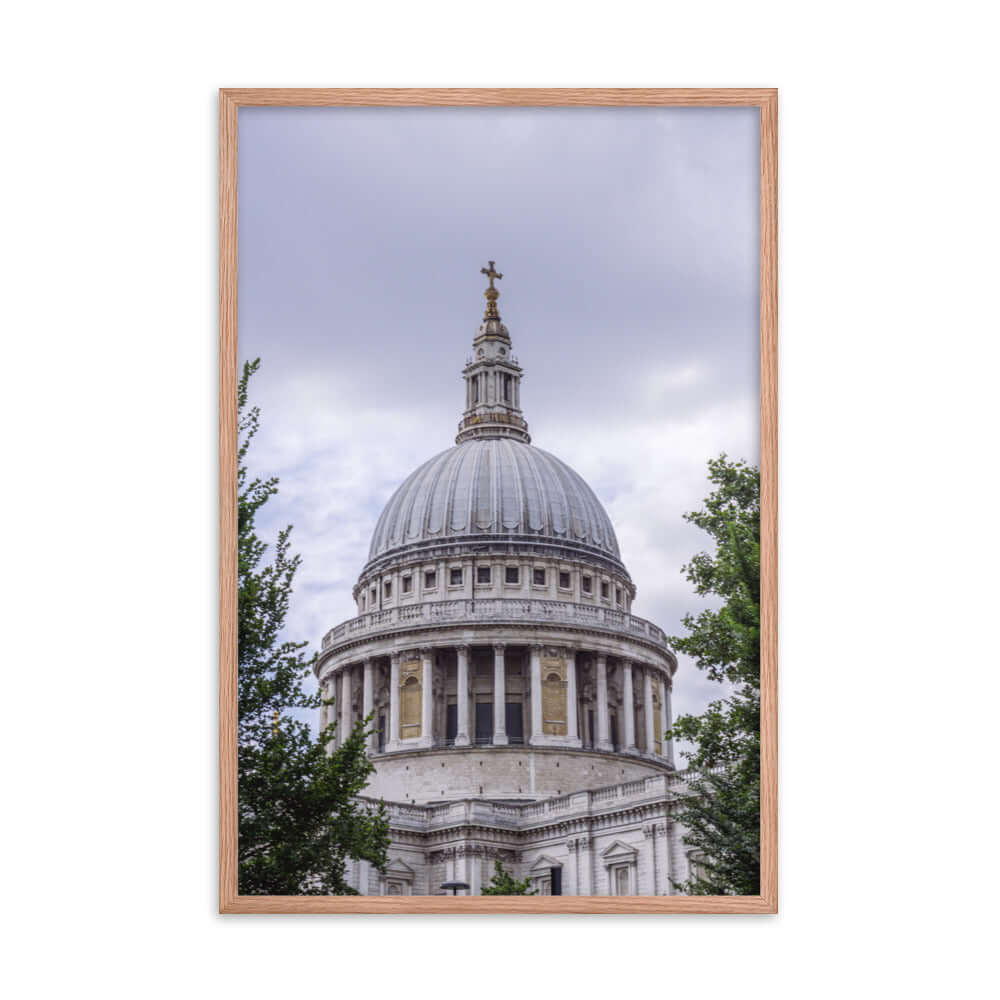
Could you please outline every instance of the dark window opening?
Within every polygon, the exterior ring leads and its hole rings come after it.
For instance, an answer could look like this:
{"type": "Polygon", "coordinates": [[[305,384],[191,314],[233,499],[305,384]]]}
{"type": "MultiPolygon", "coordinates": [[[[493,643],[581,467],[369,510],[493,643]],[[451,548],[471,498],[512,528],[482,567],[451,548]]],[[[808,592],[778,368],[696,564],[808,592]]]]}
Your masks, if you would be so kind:
{"type": "Polygon", "coordinates": [[[447,746],[453,746],[457,737],[458,721],[458,706],[454,703],[446,705],[446,726],[445,741],[447,746]]]}
{"type": "Polygon", "coordinates": [[[403,593],[410,593],[412,590],[412,576],[403,576],[401,583],[401,588],[403,593]]]}
{"type": "Polygon", "coordinates": [[[384,589],[385,597],[387,598],[391,597],[392,591],[392,581],[385,581],[384,585],[384,589]]]}
{"type": "Polygon", "coordinates": [[[450,571],[450,583],[454,586],[461,585],[463,581],[463,570],[460,568],[452,568],[450,571]]]}
{"type": "Polygon", "coordinates": [[[477,583],[482,584],[489,584],[491,581],[491,568],[488,566],[477,566],[477,583]]]}
{"type": "Polygon", "coordinates": [[[607,599],[609,596],[609,584],[606,582],[601,582],[601,597],[607,599]]]}
{"type": "Polygon", "coordinates": [[[562,895],[561,886],[561,875],[562,871],[561,866],[554,866],[550,868],[551,895],[562,895]]]}
{"type": "Polygon", "coordinates": [[[615,597],[617,605],[621,605],[622,601],[622,593],[621,588],[616,588],[615,593],[615,597]]]}
{"type": "Polygon", "coordinates": [[[559,574],[559,587],[563,589],[570,589],[570,573],[561,571],[559,574]]]}
{"type": "Polygon", "coordinates": [[[614,749],[619,750],[617,715],[616,713],[611,713],[609,721],[610,723],[610,740],[614,749]]]}
{"type": "Polygon", "coordinates": [[[424,585],[425,589],[432,589],[436,587],[436,571],[427,571],[424,575],[424,585]]]}
{"type": "Polygon", "coordinates": [[[505,707],[505,727],[509,744],[522,745],[524,742],[523,719],[522,704],[506,702],[505,707]]]}
{"type": "Polygon", "coordinates": [[[581,579],[581,588],[584,593],[589,594],[592,592],[592,578],[585,574],[581,579]]]}
{"type": "Polygon", "coordinates": [[[505,582],[508,584],[515,584],[519,583],[519,567],[515,566],[507,566],[505,569],[505,582]]]}
{"type": "Polygon", "coordinates": [[[536,585],[544,586],[546,581],[546,570],[535,568],[533,571],[533,583],[536,585]]]}
{"type": "Polygon", "coordinates": [[[493,729],[493,702],[478,702],[475,707],[475,743],[480,746],[492,743],[493,729]]]}
{"type": "Polygon", "coordinates": [[[378,716],[377,725],[377,745],[379,753],[384,752],[386,739],[386,718],[384,713],[380,713],[378,716]]]}

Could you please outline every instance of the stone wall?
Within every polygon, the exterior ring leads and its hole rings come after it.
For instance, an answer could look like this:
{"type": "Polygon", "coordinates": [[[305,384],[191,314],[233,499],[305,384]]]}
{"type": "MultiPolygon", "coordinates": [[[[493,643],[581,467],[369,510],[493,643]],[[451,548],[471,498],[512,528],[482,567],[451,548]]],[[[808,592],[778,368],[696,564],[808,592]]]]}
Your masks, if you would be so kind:
{"type": "Polygon", "coordinates": [[[664,773],[665,767],[646,760],[632,759],[621,754],[522,747],[488,747],[479,748],[445,749],[415,753],[399,753],[376,759],[376,774],[364,794],[394,802],[423,804],[480,797],[519,800],[536,800],[640,779],[664,773]]]}

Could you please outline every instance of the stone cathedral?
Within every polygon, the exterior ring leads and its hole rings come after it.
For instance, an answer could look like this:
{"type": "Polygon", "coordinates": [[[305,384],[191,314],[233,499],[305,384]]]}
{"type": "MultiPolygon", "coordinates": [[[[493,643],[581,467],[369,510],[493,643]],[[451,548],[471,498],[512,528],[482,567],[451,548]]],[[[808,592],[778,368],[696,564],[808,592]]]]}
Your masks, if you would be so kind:
{"type": "Polygon", "coordinates": [[[598,497],[572,468],[532,443],[521,407],[521,371],[498,307],[497,270],[489,262],[486,310],[464,369],[465,403],[455,445],[413,470],[389,500],[375,526],[368,559],[353,590],[359,615],[324,634],[315,670],[323,693],[335,703],[321,709],[324,726],[337,713],[339,735],[372,712],[376,721],[369,749],[376,771],[367,793],[387,802],[391,823],[390,863],[384,875],[365,862],[351,864],[352,884],[363,894],[441,894],[445,882],[466,882],[471,895],[488,885],[497,859],[518,879],[528,879],[540,894],[665,895],[688,876],[689,861],[672,811],[684,787],[664,732],[670,727],[672,681],[678,665],[661,628],[631,612],[637,589],[621,559],[614,528],[598,497]]]}

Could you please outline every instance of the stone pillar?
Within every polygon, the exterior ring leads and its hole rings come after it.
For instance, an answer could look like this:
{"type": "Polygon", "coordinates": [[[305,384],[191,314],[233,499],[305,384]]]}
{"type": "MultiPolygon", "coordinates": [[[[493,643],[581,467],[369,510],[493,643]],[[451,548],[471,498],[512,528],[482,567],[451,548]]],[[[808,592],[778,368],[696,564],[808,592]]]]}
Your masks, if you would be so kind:
{"type": "Polygon", "coordinates": [[[593,881],[592,860],[592,839],[588,834],[577,837],[578,853],[578,894],[587,896],[595,894],[593,881]]]}
{"type": "Polygon", "coordinates": [[[344,669],[344,676],[341,688],[340,723],[340,745],[344,746],[344,742],[351,734],[351,700],[353,696],[351,689],[351,684],[354,679],[350,663],[344,669]]]}
{"type": "Polygon", "coordinates": [[[633,683],[633,670],[631,661],[626,660],[623,664],[623,703],[624,725],[624,753],[637,753],[635,741],[635,713],[633,683]]]}
{"type": "Polygon", "coordinates": [[[507,745],[508,739],[505,728],[505,646],[498,642],[494,647],[493,723],[494,721],[493,745],[507,745]]]}
{"type": "Polygon", "coordinates": [[[603,653],[596,656],[596,686],[597,712],[597,740],[595,746],[598,750],[609,751],[613,749],[609,737],[609,716],[606,657],[603,653]]]}
{"type": "Polygon", "coordinates": [[[567,735],[577,746],[580,742],[578,732],[577,678],[577,673],[575,651],[570,650],[567,659],[567,735]]]}
{"type": "Polygon", "coordinates": [[[468,665],[469,646],[462,645],[457,647],[457,728],[455,740],[455,746],[466,746],[470,745],[469,728],[469,688],[468,665]]]}
{"type": "Polygon", "coordinates": [[[470,845],[467,849],[468,856],[469,876],[466,880],[470,885],[470,895],[476,896],[481,894],[482,860],[482,853],[483,849],[477,845],[470,845]]]}
{"type": "MultiPolygon", "coordinates": [[[[668,730],[672,727],[672,680],[665,680],[664,685],[664,691],[663,710],[665,714],[665,725],[668,730]]],[[[665,755],[670,765],[675,768],[674,749],[673,739],[665,740],[665,755]]]]}
{"type": "Polygon", "coordinates": [[[400,655],[397,651],[390,656],[389,712],[389,732],[386,747],[387,751],[399,750],[400,726],[399,679],[400,655]]]}
{"type": "MultiPolygon", "coordinates": [[[[663,674],[659,672],[657,680],[659,686],[659,690],[661,709],[661,726],[665,732],[670,725],[667,709],[666,683],[663,674]]],[[[663,737],[663,733],[658,734],[662,740],[661,747],[661,754],[665,759],[669,759],[670,755],[670,748],[668,743],[663,737]]]]}
{"type": "Polygon", "coordinates": [[[563,870],[563,894],[571,896],[580,895],[579,888],[579,868],[577,839],[571,836],[566,843],[568,854],[568,861],[563,870]]]}
{"type": "Polygon", "coordinates": [[[652,678],[651,670],[648,666],[644,666],[644,707],[646,742],[646,753],[650,755],[655,754],[652,678]]]}
{"type": "MultiPolygon", "coordinates": [[[[650,860],[651,890],[649,894],[660,895],[660,875],[657,854],[657,843],[658,823],[647,823],[642,828],[643,836],[650,844],[650,860]]],[[[645,894],[642,886],[636,885],[637,894],[645,894]]]]}
{"type": "Polygon", "coordinates": [[[541,659],[541,647],[536,645],[530,648],[530,670],[532,742],[537,745],[541,744],[543,732],[542,721],[541,659]]]}
{"type": "Polygon", "coordinates": [[[433,678],[433,650],[425,647],[421,650],[422,664],[422,704],[421,727],[421,741],[423,745],[428,747],[433,746],[432,717],[433,700],[432,696],[433,678]]]}
{"type": "MultiPolygon", "coordinates": [[[[362,712],[365,719],[372,714],[374,707],[374,661],[370,657],[364,661],[363,676],[363,703],[362,712]]],[[[374,718],[370,721],[371,732],[366,739],[366,744],[369,752],[374,752],[377,746],[376,739],[375,722],[374,718]]]]}
{"type": "MultiPolygon", "coordinates": [[[[320,708],[319,728],[321,732],[328,724],[328,705],[322,704],[320,708]]],[[[326,699],[327,695],[327,686],[325,682],[319,686],[319,691],[321,699],[326,699]]]]}

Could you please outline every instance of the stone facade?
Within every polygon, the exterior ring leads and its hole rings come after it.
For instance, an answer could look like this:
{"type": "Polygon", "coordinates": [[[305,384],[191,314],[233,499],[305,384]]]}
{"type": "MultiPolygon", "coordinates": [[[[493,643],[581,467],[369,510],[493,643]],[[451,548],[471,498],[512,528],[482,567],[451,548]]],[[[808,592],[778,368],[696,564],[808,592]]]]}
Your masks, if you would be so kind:
{"type": "Polygon", "coordinates": [[[364,893],[438,893],[443,881],[464,880],[475,894],[490,880],[496,858],[517,878],[531,878],[540,891],[579,894],[665,894],[688,874],[671,810],[683,788],[665,732],[670,726],[670,699],[677,662],[661,629],[631,612],[637,589],[622,562],[611,521],[588,485],[559,459],[533,446],[520,406],[521,373],[497,307],[496,270],[490,262],[486,313],[465,368],[466,403],[455,446],[416,469],[389,500],[376,526],[369,555],[353,592],[359,615],[324,634],[316,669],[322,692],[333,703],[322,708],[321,725],[337,721],[337,741],[361,719],[373,718],[369,747],[377,773],[366,793],[388,802],[392,824],[391,864],[384,875],[355,862],[353,882],[364,893]]]}

